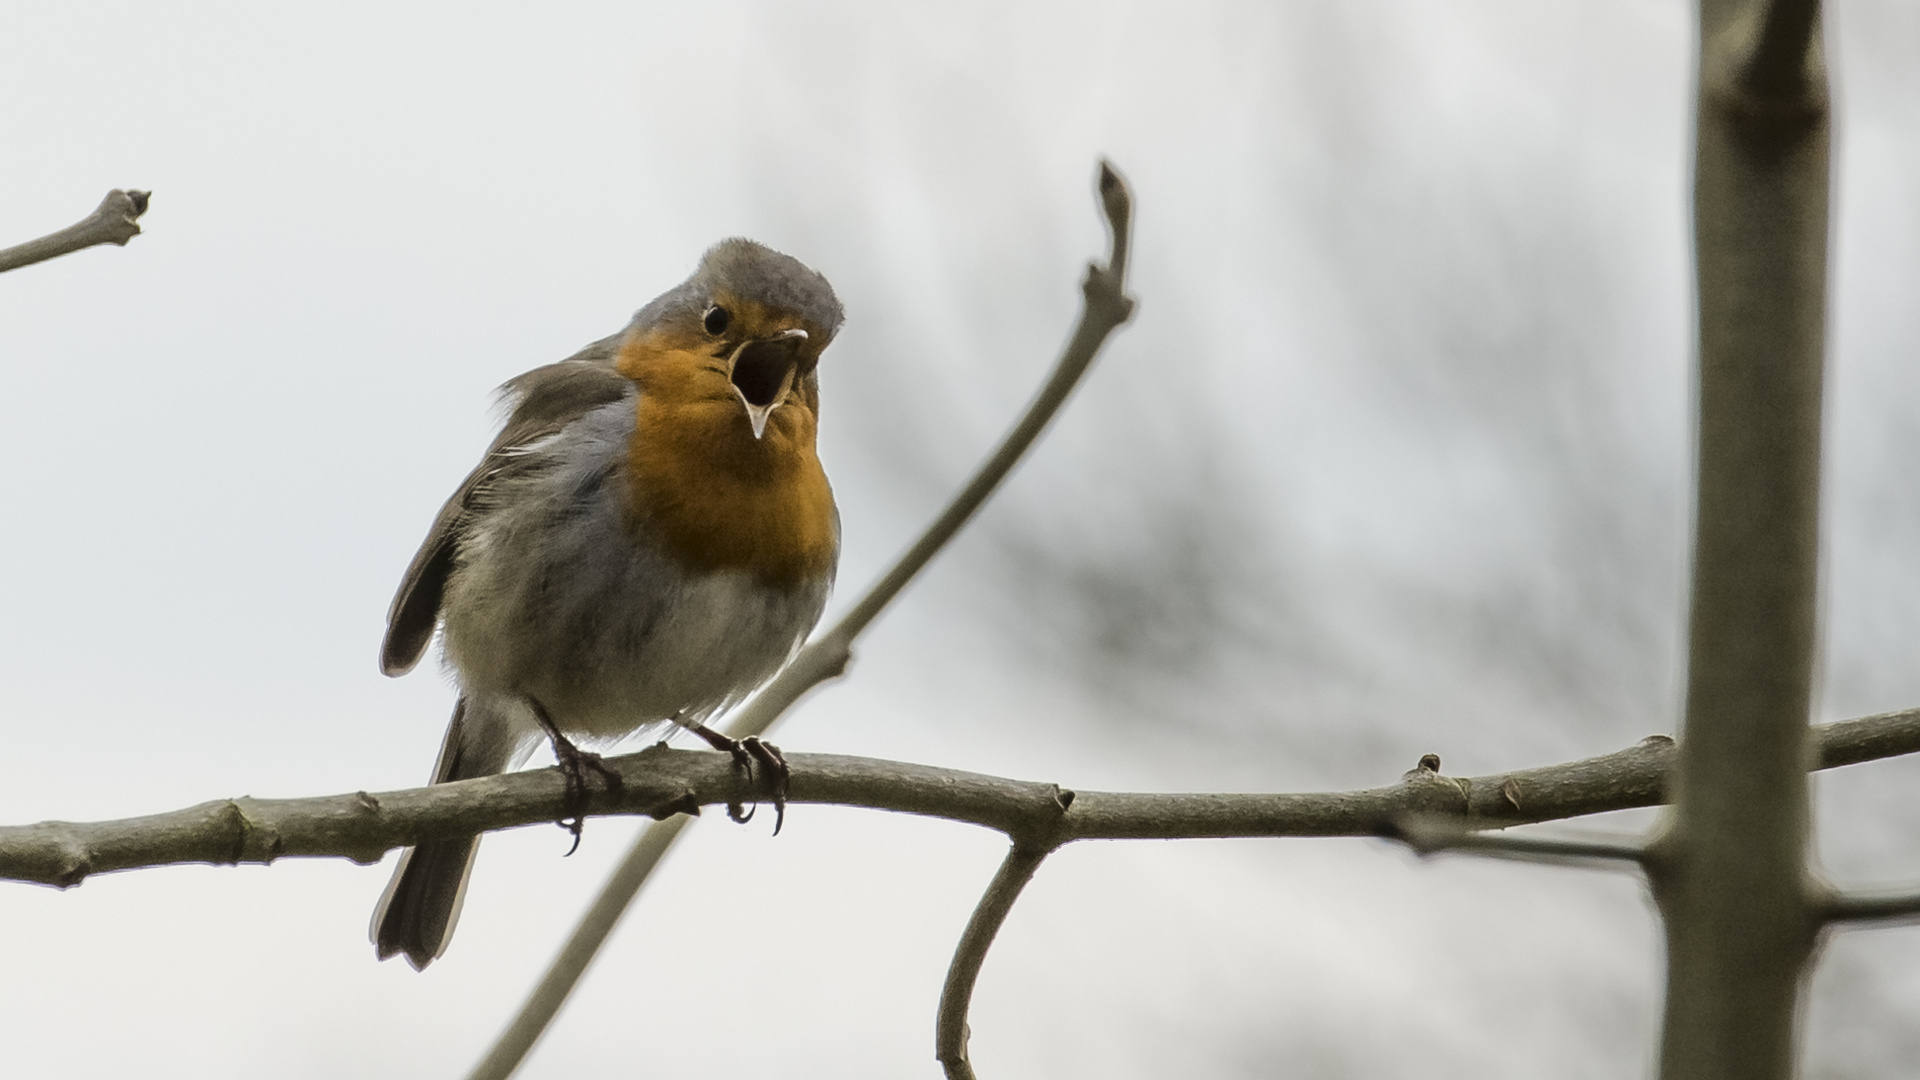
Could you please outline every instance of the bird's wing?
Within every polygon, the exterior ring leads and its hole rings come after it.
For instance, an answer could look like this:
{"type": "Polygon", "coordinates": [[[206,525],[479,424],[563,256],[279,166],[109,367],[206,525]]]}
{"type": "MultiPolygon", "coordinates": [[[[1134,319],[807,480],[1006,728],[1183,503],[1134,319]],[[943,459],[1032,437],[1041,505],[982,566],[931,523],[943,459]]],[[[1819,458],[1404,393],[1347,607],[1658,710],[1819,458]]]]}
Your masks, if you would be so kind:
{"type": "Polygon", "coordinates": [[[403,675],[418,663],[436,628],[447,578],[453,567],[458,543],[485,488],[529,461],[523,449],[560,432],[573,421],[600,406],[616,402],[635,393],[635,385],[612,367],[623,335],[615,335],[593,343],[565,361],[536,368],[509,381],[500,389],[512,405],[509,416],[484,457],[441,509],[425,539],[408,568],[392,602],[380,657],[382,671],[389,676],[403,675]]]}

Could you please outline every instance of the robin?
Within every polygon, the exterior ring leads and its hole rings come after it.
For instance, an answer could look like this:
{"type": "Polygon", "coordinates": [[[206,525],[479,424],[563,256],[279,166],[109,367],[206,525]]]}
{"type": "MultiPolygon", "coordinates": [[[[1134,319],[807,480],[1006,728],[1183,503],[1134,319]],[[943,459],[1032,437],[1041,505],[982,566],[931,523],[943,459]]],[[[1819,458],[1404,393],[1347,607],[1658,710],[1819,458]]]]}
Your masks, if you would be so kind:
{"type": "MultiPolygon", "coordinates": [[[[391,677],[413,669],[439,627],[444,657],[460,691],[431,782],[441,783],[495,774],[516,766],[545,736],[567,776],[570,801],[583,794],[585,769],[618,779],[571,738],[611,741],[669,721],[728,751],[785,772],[776,750],[752,740],[737,744],[703,722],[760,686],[788,660],[819,619],[835,575],[839,542],[838,512],[816,451],[819,356],[843,323],[842,307],[825,278],[788,256],[746,239],[729,239],[708,250],[691,278],[641,308],[623,331],[504,384],[510,414],[482,460],[445,504],[407,571],[390,608],[380,666],[391,677]]],[[[371,934],[381,960],[403,953],[418,970],[445,952],[462,903],[478,838],[426,843],[405,852],[373,916],[371,934]]]]}

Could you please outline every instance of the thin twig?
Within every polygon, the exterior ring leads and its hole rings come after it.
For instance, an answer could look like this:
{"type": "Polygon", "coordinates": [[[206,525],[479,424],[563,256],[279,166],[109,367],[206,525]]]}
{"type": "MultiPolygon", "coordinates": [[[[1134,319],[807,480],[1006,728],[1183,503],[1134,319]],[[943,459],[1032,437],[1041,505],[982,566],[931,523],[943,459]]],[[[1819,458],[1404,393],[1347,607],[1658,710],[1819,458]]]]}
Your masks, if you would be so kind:
{"type": "Polygon", "coordinates": [[[726,730],[735,738],[764,734],[808,689],[842,674],[852,659],[852,644],[870,623],[970,520],[1022,458],[1058,412],[1091,365],[1108,336],[1129,319],[1135,303],[1123,290],[1129,247],[1131,198],[1124,181],[1110,163],[1102,160],[1098,186],[1112,241],[1107,266],[1089,265],[1083,289],[1085,303],[1073,335],[1048,378],[1016,424],[930,526],[866,594],[843,614],[833,628],[808,645],[772,683],[731,719],[726,730]]]}
{"type": "MultiPolygon", "coordinates": [[[[1408,813],[1452,814],[1479,828],[1549,821],[1660,803],[1675,755],[1673,741],[1656,737],[1612,754],[1551,766],[1472,778],[1447,777],[1416,769],[1395,785],[1358,791],[1298,794],[1069,792],[1052,783],[1021,781],[924,765],[836,755],[790,753],[790,803],[846,806],[915,814],[991,828],[1034,846],[1082,840],[1377,836],[1408,813]]],[[[188,863],[265,864],[286,857],[334,857],[372,864],[392,849],[556,820],[567,809],[565,779],[556,767],[371,795],[365,792],[313,798],[224,800],[146,817],[89,823],[56,822],[0,827],[0,879],[68,887],[95,873],[188,863]]],[[[656,747],[604,760],[623,777],[621,792],[597,794],[588,813],[669,816],[765,796],[726,754],[656,747]]],[[[1877,728],[1876,757],[1912,752],[1914,738],[1886,739],[1884,716],[1815,728],[1819,743],[1853,744],[1856,724],[1877,728]]],[[[1906,725],[1920,730],[1919,711],[1907,715],[1906,725]]]]}
{"type": "Polygon", "coordinates": [[[1483,832],[1465,824],[1460,818],[1421,814],[1395,821],[1385,837],[1402,842],[1422,856],[1453,852],[1476,854],[1524,861],[1586,866],[1599,862],[1625,862],[1640,866],[1648,856],[1645,844],[1634,838],[1620,837],[1558,838],[1483,832]]]}
{"type": "Polygon", "coordinates": [[[1876,895],[1831,895],[1816,905],[1820,920],[1827,924],[1909,922],[1920,919],[1920,892],[1876,895]]]}
{"type": "Polygon", "coordinates": [[[136,219],[143,215],[149,204],[150,193],[145,191],[113,189],[92,213],[74,225],[40,238],[0,251],[0,272],[12,270],[100,244],[124,245],[142,231],[136,219]]]}
{"type": "Polygon", "coordinates": [[[964,931],[951,962],[941,996],[936,1027],[936,1057],[950,1080],[975,1080],[968,1056],[969,1029],[967,1020],[971,996],[988,950],[1017,898],[1053,848],[1029,846],[1016,842],[980,899],[964,931]]]}
{"type": "MultiPolygon", "coordinates": [[[[1091,365],[1108,336],[1130,317],[1135,302],[1124,293],[1130,241],[1131,197],[1124,180],[1110,162],[1101,161],[1097,188],[1112,240],[1106,266],[1090,265],[1083,287],[1085,303],[1073,336],[1045,383],[1012,429],[943,511],[899,560],[826,632],[803,649],[774,680],[731,718],[726,731],[735,738],[764,735],[808,690],[843,674],[851,661],[853,644],[870,623],[963,527],[994,492],[1052,420],[1091,365]]],[[[623,911],[644,885],[654,863],[629,875],[644,846],[653,843],[651,826],[641,836],[532,993],[486,1058],[470,1080],[509,1076],[540,1033],[550,1023],[618,917],[595,921],[594,914],[610,908],[623,911]]]]}

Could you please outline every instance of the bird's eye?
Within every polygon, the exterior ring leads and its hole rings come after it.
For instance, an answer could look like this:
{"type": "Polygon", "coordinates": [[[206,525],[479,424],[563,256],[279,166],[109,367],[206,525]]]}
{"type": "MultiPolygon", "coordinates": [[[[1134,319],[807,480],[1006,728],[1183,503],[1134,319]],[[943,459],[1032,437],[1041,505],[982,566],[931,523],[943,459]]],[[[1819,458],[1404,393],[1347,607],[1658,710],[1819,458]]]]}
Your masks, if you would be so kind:
{"type": "Polygon", "coordinates": [[[730,323],[730,316],[727,310],[720,306],[716,305],[709,308],[704,315],[703,323],[706,330],[709,334],[717,336],[723,333],[730,323]]]}

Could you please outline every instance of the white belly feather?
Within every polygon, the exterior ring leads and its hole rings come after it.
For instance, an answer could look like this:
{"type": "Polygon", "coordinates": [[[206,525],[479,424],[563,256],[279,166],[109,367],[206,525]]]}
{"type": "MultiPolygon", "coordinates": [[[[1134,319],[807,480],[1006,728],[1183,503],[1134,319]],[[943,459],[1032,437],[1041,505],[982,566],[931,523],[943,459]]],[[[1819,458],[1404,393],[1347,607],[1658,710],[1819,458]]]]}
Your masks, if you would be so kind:
{"type": "Polygon", "coordinates": [[[521,451],[533,460],[488,492],[459,546],[443,602],[443,642],[447,662],[467,694],[526,696],[540,703],[564,733],[592,738],[617,738],[674,716],[699,721],[740,699],[779,670],[818,620],[832,581],[824,580],[793,590],[771,587],[740,571],[688,574],[646,543],[637,543],[626,526],[630,491],[626,460],[636,414],[630,401],[594,409],[554,436],[521,451]]]}

